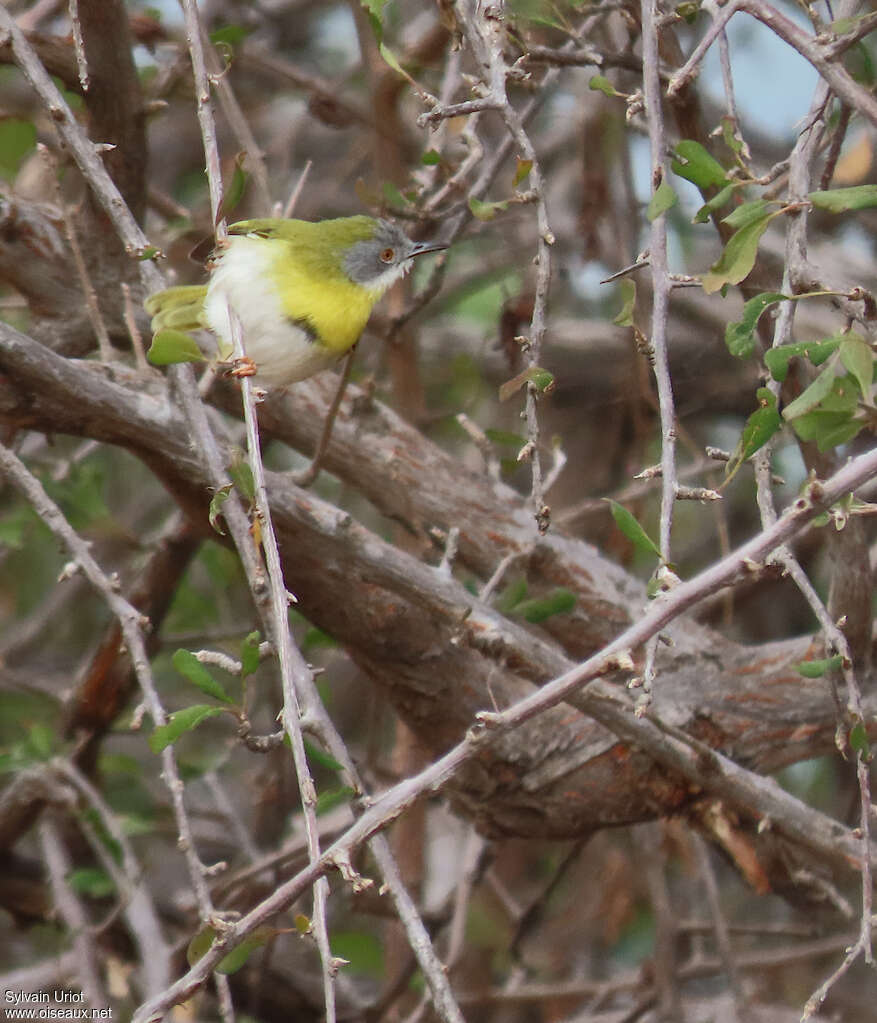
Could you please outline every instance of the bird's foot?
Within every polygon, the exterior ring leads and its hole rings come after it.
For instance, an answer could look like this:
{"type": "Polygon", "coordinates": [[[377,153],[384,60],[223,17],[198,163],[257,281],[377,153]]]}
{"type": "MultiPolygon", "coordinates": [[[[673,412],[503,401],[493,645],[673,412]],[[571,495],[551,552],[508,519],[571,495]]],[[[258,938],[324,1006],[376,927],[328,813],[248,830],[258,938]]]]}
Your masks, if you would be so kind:
{"type": "Polygon", "coordinates": [[[248,356],[244,356],[232,360],[227,371],[228,375],[238,378],[255,376],[258,371],[256,363],[248,356]]]}

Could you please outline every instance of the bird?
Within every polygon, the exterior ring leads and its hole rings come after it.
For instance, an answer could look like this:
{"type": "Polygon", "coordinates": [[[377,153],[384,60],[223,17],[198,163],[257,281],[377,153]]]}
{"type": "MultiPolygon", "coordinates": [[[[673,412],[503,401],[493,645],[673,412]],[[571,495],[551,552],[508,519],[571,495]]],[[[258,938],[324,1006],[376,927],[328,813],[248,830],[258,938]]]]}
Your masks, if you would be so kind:
{"type": "Polygon", "coordinates": [[[413,242],[398,225],[388,220],[359,215],[315,221],[269,218],[245,220],[229,226],[228,238],[215,248],[208,284],[173,286],[149,296],[144,304],[156,337],[163,331],[209,330],[217,337],[219,358],[226,361],[233,352],[232,315],[239,323],[247,360],[235,370],[237,375],[255,376],[255,384],[282,388],[331,367],[353,348],[362,333],[374,306],[388,288],[410,270],[416,257],[448,248],[444,242],[413,242]]]}

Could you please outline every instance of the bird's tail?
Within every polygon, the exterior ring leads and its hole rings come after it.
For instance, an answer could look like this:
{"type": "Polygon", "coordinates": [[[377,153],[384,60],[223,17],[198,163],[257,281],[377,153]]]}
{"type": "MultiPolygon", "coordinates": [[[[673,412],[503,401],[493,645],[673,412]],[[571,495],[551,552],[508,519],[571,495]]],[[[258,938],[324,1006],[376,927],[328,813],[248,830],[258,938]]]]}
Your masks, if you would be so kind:
{"type": "Polygon", "coordinates": [[[185,285],[171,287],[149,296],[144,303],[145,310],[152,318],[153,334],[166,330],[176,330],[185,332],[205,328],[204,311],[204,302],[207,290],[205,285],[185,285]]]}

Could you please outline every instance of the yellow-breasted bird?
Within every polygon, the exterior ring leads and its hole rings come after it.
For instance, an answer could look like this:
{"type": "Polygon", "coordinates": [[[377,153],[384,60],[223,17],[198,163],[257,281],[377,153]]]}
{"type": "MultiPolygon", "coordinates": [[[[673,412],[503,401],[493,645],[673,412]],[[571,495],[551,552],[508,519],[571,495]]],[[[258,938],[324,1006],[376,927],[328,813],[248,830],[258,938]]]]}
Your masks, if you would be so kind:
{"type": "Polygon", "coordinates": [[[441,242],[412,242],[396,224],[362,215],[311,222],[293,219],[252,219],[231,225],[227,242],[214,253],[211,275],[207,285],[170,287],[149,297],[145,303],[155,333],[165,330],[190,331],[205,328],[217,335],[220,358],[227,359],[233,350],[229,308],[239,320],[247,356],[255,365],[256,383],[283,386],[301,380],[331,366],[356,344],[377,301],[390,286],[410,269],[416,256],[446,248],[441,242]]]}

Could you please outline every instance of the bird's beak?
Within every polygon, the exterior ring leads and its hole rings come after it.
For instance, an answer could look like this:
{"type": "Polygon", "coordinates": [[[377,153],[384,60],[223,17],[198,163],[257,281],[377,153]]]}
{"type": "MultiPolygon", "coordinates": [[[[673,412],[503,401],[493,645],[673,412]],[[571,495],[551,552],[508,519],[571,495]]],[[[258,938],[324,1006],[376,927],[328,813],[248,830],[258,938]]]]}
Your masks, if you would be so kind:
{"type": "Polygon", "coordinates": [[[431,242],[418,242],[413,244],[410,254],[411,257],[417,256],[431,252],[442,251],[448,248],[448,243],[435,241],[431,242]]]}

